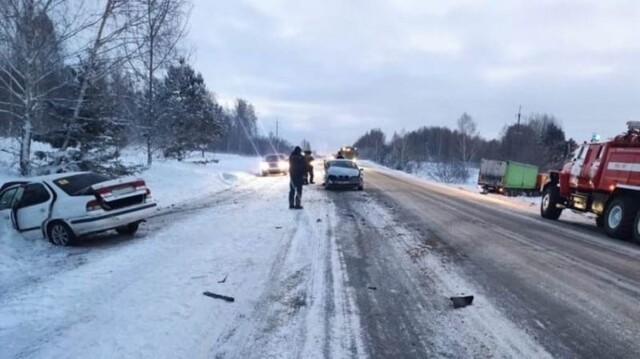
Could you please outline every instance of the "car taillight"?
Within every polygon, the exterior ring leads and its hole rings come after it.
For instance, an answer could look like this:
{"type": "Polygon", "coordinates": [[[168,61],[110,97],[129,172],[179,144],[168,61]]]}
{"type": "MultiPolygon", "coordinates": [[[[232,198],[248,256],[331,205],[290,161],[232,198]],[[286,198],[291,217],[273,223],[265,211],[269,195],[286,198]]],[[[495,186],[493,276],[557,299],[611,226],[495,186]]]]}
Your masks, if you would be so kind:
{"type": "Polygon", "coordinates": [[[133,183],[133,184],[136,190],[138,190],[142,189],[146,187],[146,184],[144,180],[138,180],[133,183]]]}
{"type": "Polygon", "coordinates": [[[101,205],[99,200],[95,199],[90,201],[86,204],[86,208],[87,212],[88,212],[101,209],[101,205]]]}
{"type": "Polygon", "coordinates": [[[110,196],[111,194],[112,188],[110,187],[104,187],[106,188],[101,188],[96,191],[99,195],[103,197],[110,196]]]}

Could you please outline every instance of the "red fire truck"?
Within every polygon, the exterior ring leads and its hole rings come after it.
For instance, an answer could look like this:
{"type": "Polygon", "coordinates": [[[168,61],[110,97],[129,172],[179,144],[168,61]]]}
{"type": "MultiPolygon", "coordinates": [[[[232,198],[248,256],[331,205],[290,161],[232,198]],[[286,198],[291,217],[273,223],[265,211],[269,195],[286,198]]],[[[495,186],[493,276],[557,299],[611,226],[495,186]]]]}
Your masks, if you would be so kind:
{"type": "Polygon", "coordinates": [[[564,208],[597,214],[596,225],[605,228],[606,233],[612,237],[625,239],[632,238],[640,243],[640,121],[627,122],[629,128],[627,132],[607,142],[595,142],[582,144],[574,153],[570,162],[566,163],[560,171],[550,171],[548,180],[543,187],[543,193],[541,205],[541,216],[548,219],[557,220],[564,208]]]}

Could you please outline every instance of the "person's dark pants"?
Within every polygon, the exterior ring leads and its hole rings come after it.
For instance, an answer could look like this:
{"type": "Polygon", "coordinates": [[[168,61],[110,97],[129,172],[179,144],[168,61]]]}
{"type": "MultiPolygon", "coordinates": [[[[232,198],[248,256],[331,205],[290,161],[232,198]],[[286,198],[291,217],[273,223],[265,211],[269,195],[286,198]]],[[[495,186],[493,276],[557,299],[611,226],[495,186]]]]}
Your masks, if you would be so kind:
{"type": "Polygon", "coordinates": [[[289,204],[290,207],[296,207],[301,206],[302,189],[303,185],[302,181],[298,181],[290,180],[289,204]]]}
{"type": "Polygon", "coordinates": [[[308,172],[309,178],[309,183],[314,183],[314,170],[313,166],[309,166],[308,172]]]}

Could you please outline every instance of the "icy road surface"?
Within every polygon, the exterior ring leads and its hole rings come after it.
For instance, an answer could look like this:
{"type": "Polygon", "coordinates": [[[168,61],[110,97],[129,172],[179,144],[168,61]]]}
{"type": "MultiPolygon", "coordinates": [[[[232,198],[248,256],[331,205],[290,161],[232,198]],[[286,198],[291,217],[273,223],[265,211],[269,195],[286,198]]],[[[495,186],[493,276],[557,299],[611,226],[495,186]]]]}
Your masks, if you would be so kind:
{"type": "Polygon", "coordinates": [[[165,211],[145,224],[134,238],[106,235],[91,238],[80,247],[64,248],[37,245],[37,270],[24,264],[25,275],[0,280],[0,358],[372,358],[483,357],[528,358],[563,357],[637,357],[639,335],[640,247],[611,240],[583,223],[549,223],[538,219],[528,208],[398,175],[393,172],[366,168],[366,191],[328,192],[318,185],[306,186],[302,211],[287,209],[287,177],[258,178],[238,186],[165,211]],[[475,294],[474,305],[460,309],[450,308],[449,295],[475,294]],[[206,291],[235,298],[233,303],[203,295],[206,291]]]}

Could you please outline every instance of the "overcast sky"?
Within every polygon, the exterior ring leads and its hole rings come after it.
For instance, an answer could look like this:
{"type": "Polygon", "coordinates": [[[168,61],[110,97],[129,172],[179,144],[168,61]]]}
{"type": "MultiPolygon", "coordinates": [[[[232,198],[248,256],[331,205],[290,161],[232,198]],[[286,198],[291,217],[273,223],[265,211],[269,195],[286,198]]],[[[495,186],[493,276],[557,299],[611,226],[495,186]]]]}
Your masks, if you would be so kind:
{"type": "Polygon", "coordinates": [[[598,131],[604,138],[624,131],[626,121],[640,118],[640,1],[582,0],[491,1],[459,0],[435,1],[413,0],[194,0],[189,39],[196,49],[194,63],[220,101],[230,103],[239,96],[253,103],[267,132],[275,128],[275,120],[279,117],[281,134],[295,144],[306,137],[316,149],[325,150],[352,143],[368,129],[380,127],[390,136],[394,131],[411,130],[426,125],[444,125],[454,128],[456,119],[465,111],[477,121],[481,136],[496,138],[505,124],[513,123],[520,104],[524,115],[549,112],[559,119],[568,135],[582,141],[598,131]]]}

